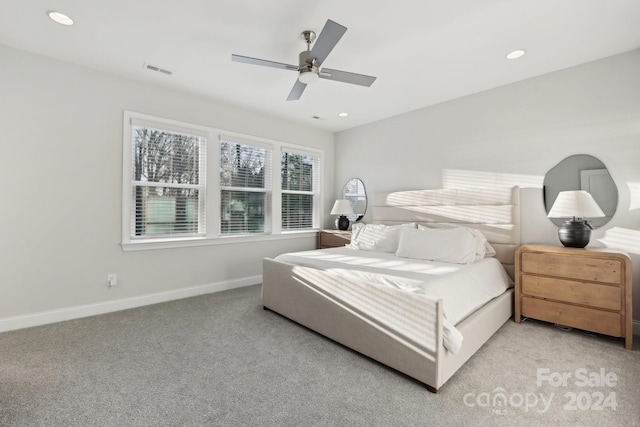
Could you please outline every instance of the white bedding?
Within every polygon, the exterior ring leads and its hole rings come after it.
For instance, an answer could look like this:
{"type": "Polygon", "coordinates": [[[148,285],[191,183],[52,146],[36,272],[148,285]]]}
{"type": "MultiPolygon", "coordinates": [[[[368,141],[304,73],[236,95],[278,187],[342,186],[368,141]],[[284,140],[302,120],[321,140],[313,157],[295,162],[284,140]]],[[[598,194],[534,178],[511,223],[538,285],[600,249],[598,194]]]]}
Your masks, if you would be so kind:
{"type": "Polygon", "coordinates": [[[422,294],[434,299],[443,300],[444,320],[443,324],[444,334],[444,345],[454,355],[461,347],[463,337],[454,326],[492,299],[503,293],[513,284],[500,262],[494,258],[486,258],[472,264],[455,264],[396,257],[393,253],[365,251],[344,247],[284,254],[277,257],[277,261],[329,271],[333,274],[411,293],[422,294]]]}

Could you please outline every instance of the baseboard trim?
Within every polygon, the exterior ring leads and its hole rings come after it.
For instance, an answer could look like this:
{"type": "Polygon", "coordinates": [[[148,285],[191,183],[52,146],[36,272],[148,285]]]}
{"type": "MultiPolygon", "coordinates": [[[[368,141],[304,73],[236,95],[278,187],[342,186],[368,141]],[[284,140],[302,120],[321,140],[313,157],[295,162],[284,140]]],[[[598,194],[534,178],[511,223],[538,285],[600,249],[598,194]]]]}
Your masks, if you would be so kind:
{"type": "MultiPolygon", "coordinates": [[[[102,314],[158,303],[228,290],[262,283],[262,275],[244,278],[163,292],[87,305],[77,306],[25,315],[4,318],[0,318],[0,333],[20,329],[102,314]]],[[[640,320],[632,320],[633,335],[640,336],[640,320]]]]}
{"type": "Polygon", "coordinates": [[[3,332],[48,324],[68,320],[108,313],[153,304],[227,290],[258,284],[262,283],[262,275],[227,281],[184,288],[140,296],[65,308],[5,318],[0,318],[0,332],[3,332]]]}

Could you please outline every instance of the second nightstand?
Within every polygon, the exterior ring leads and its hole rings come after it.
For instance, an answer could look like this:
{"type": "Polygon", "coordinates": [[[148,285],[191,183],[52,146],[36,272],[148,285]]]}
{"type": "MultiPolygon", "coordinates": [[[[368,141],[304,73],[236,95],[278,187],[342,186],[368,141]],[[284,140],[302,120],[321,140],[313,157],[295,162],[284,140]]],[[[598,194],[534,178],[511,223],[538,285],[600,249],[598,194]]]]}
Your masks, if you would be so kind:
{"type": "Polygon", "coordinates": [[[341,247],[346,245],[350,243],[351,235],[351,231],[331,230],[319,230],[318,237],[318,248],[320,249],[336,247],[341,247]]]}
{"type": "Polygon", "coordinates": [[[536,245],[525,245],[516,249],[515,268],[515,322],[520,323],[523,316],[608,335],[625,338],[625,347],[630,350],[632,346],[632,276],[631,260],[625,253],[608,249],[581,249],[536,245]]]}

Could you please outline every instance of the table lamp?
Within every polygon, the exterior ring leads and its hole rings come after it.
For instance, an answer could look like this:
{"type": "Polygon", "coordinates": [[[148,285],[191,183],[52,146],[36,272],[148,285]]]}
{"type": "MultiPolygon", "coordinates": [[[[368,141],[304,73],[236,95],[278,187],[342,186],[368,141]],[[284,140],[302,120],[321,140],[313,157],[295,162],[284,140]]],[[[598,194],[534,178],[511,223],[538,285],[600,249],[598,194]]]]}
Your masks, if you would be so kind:
{"type": "Polygon", "coordinates": [[[345,215],[354,215],[353,209],[349,201],[345,199],[336,200],[332,209],[330,213],[332,215],[339,215],[339,218],[337,222],[337,228],[340,230],[347,230],[349,226],[349,220],[345,215]]]}
{"type": "Polygon", "coordinates": [[[592,229],[586,218],[604,217],[605,215],[597,203],[588,191],[580,190],[573,191],[563,191],[559,193],[551,209],[548,214],[548,218],[573,218],[566,221],[559,227],[558,232],[559,239],[565,247],[584,248],[589,243],[592,229]]]}

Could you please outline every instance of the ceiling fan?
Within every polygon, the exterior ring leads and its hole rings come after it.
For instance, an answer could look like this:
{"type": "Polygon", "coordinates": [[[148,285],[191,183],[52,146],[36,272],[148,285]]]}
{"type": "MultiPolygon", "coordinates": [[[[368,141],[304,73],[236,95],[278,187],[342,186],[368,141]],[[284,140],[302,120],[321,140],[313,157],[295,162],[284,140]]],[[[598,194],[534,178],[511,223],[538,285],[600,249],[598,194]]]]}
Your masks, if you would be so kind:
{"type": "Polygon", "coordinates": [[[296,71],[300,74],[286,100],[299,100],[307,85],[316,82],[319,78],[369,87],[375,81],[376,77],[320,67],[327,57],[344,34],[347,28],[328,19],[316,41],[316,32],[307,30],[300,34],[307,44],[307,50],[300,53],[298,66],[238,55],[232,54],[232,61],[296,71]],[[312,49],[310,47],[315,39],[315,43],[312,49]]]}

